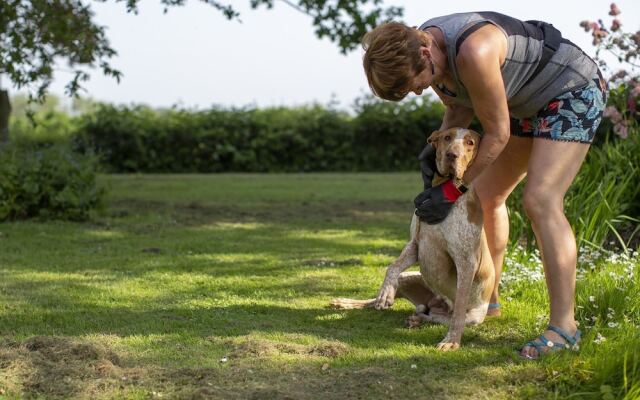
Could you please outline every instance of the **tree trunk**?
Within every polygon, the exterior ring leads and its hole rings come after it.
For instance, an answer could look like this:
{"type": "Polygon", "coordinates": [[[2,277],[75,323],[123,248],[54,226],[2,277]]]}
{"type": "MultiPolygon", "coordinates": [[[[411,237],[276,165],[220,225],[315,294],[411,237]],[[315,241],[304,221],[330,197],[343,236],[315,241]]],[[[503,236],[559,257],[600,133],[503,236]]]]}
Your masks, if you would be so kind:
{"type": "Polygon", "coordinates": [[[0,146],[1,146],[9,142],[9,119],[11,108],[8,92],[7,90],[0,90],[0,146]]]}

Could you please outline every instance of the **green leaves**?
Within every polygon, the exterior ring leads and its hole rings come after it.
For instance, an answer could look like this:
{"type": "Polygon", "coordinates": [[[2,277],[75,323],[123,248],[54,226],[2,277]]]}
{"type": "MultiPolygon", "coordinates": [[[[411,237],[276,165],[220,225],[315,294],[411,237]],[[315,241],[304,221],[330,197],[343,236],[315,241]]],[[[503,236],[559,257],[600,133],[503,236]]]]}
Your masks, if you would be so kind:
{"type": "Polygon", "coordinates": [[[441,105],[422,99],[398,103],[384,102],[368,97],[358,103],[358,116],[352,117],[343,112],[317,105],[297,108],[245,109],[213,109],[202,111],[172,110],[156,111],[143,107],[125,107],[103,106],[94,113],[83,116],[78,123],[76,142],[98,153],[107,169],[114,172],[209,172],[250,171],[255,172],[352,171],[356,170],[375,171],[413,170],[418,168],[417,156],[426,142],[426,136],[439,127],[443,109],[441,105]]]}
{"type": "Polygon", "coordinates": [[[32,100],[42,100],[51,82],[55,62],[62,60],[73,70],[74,77],[66,88],[68,95],[75,95],[81,87],[81,83],[90,77],[82,68],[90,67],[102,69],[103,74],[119,79],[121,73],[110,66],[108,60],[117,53],[111,48],[105,33],[104,27],[96,25],[93,20],[93,13],[88,5],[79,0],[14,0],[5,2],[0,7],[0,72],[5,73],[18,88],[25,88],[30,92],[32,100]]]}
{"type": "Polygon", "coordinates": [[[0,153],[0,221],[35,217],[72,220],[87,220],[91,211],[101,206],[104,190],[96,186],[96,163],[93,157],[72,153],[67,146],[57,146],[41,149],[30,146],[13,145],[3,149],[0,153]]]}
{"type": "MultiPolygon", "coordinates": [[[[103,26],[96,25],[93,12],[86,0],[3,0],[0,6],[0,73],[6,74],[19,89],[26,89],[30,94],[30,101],[42,101],[52,80],[55,61],[66,63],[75,75],[65,88],[69,96],[75,96],[89,78],[86,68],[97,68],[105,75],[120,80],[122,73],[110,65],[109,60],[117,54],[110,44],[103,26]]],[[[403,11],[400,7],[381,8],[381,0],[340,0],[336,2],[323,0],[282,0],[283,3],[311,17],[318,38],[328,38],[339,46],[342,54],[355,49],[366,32],[382,22],[402,15],[403,11]]],[[[215,0],[200,0],[215,8],[227,18],[239,20],[240,14],[232,5],[215,0]]],[[[251,8],[261,7],[273,8],[274,0],[250,0],[251,8]]],[[[138,0],[115,0],[126,2],[127,11],[137,13],[138,0]]],[[[186,5],[186,0],[160,0],[167,7],[186,5]]]]}

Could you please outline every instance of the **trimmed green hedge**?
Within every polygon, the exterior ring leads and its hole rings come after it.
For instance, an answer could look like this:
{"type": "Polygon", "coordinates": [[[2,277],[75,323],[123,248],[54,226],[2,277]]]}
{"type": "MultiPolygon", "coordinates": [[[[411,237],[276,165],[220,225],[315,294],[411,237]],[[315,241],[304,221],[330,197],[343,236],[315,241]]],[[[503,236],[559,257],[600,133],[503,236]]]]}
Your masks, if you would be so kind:
{"type": "Polygon", "coordinates": [[[426,141],[428,134],[439,127],[443,113],[442,105],[419,99],[398,103],[382,102],[368,98],[357,102],[355,118],[344,112],[316,105],[306,107],[257,109],[253,108],[231,109],[215,108],[203,111],[169,110],[155,110],[141,106],[129,107],[102,105],[95,112],[82,116],[78,121],[74,141],[79,149],[94,151],[101,156],[102,163],[108,172],[266,172],[411,170],[417,167],[416,158],[426,141]]]}

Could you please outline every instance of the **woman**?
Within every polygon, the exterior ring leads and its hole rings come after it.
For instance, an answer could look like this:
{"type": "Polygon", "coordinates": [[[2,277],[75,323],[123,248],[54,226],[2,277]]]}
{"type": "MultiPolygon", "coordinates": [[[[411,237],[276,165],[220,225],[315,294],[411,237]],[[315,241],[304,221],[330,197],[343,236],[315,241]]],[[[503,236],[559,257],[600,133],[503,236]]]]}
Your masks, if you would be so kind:
{"type": "Polygon", "coordinates": [[[371,90],[381,98],[398,101],[411,91],[419,95],[430,86],[447,106],[440,130],[452,127],[467,127],[475,115],[483,127],[483,138],[475,160],[461,181],[451,181],[423,192],[416,198],[417,214],[428,223],[437,223],[442,220],[455,200],[472,181],[482,204],[485,230],[496,271],[496,284],[491,301],[496,307],[489,314],[499,315],[498,285],[508,237],[508,219],[505,201],[517,184],[527,175],[523,201],[525,210],[531,222],[542,257],[550,300],[550,324],[541,336],[525,344],[519,353],[525,358],[537,358],[548,352],[576,346],[581,335],[574,319],[575,283],[577,255],[575,237],[563,211],[563,198],[585,157],[601,118],[605,102],[605,86],[596,63],[550,25],[536,21],[527,22],[494,12],[474,12],[448,15],[429,20],[416,29],[397,23],[384,24],[369,32],[362,41],[365,51],[363,62],[371,90]]]}

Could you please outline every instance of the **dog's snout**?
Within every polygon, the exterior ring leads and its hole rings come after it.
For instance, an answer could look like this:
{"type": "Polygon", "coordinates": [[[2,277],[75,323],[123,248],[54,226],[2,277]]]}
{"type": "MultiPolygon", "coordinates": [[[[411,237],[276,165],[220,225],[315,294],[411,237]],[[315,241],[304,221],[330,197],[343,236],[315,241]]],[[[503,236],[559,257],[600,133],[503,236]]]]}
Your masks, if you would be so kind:
{"type": "Polygon", "coordinates": [[[447,152],[446,155],[447,159],[451,161],[455,161],[458,157],[458,154],[451,152],[447,152]]]}

